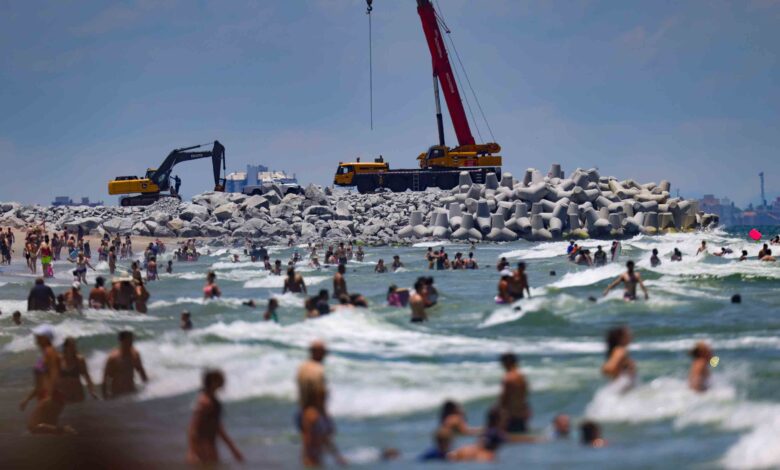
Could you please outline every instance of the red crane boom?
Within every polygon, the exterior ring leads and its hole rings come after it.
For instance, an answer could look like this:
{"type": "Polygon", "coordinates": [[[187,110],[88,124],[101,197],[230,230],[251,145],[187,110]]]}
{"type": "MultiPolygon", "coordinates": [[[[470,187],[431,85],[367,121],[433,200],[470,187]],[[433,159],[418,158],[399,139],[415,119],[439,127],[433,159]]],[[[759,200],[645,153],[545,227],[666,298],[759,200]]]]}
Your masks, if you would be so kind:
{"type": "MultiPolygon", "coordinates": [[[[438,23],[435,10],[430,0],[417,0],[418,6],[417,10],[421,20],[424,33],[431,53],[434,84],[437,88],[437,77],[441,85],[447,106],[459,145],[474,145],[475,141],[470,128],[453,72],[438,23]]],[[[443,138],[443,128],[438,101],[438,89],[437,92],[437,117],[439,129],[440,145],[444,145],[443,138]]]]}

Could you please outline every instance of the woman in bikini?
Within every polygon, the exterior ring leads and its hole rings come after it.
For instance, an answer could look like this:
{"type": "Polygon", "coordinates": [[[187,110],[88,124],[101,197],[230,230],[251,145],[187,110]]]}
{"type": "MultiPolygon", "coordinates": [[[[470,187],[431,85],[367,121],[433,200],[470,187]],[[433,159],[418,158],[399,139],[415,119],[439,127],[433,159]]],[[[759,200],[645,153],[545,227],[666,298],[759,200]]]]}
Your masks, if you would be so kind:
{"type": "Polygon", "coordinates": [[[84,401],[85,395],[82,380],[82,376],[87,384],[87,388],[90,394],[94,399],[98,398],[85,361],[84,357],[78,353],[76,339],[69,337],[65,339],[62,348],[62,358],[61,363],[59,388],[63,396],[66,403],[76,403],[84,401]]]}
{"type": "Polygon", "coordinates": [[[221,292],[219,288],[216,284],[216,275],[213,271],[209,271],[207,275],[207,280],[206,284],[203,289],[204,299],[213,299],[221,297],[221,292]]]}
{"type": "Polygon", "coordinates": [[[619,379],[628,381],[628,388],[632,387],[636,376],[636,366],[629,354],[628,348],[632,338],[631,332],[627,326],[621,326],[609,330],[606,337],[607,349],[606,356],[607,358],[602,367],[602,374],[614,382],[619,379]]]}

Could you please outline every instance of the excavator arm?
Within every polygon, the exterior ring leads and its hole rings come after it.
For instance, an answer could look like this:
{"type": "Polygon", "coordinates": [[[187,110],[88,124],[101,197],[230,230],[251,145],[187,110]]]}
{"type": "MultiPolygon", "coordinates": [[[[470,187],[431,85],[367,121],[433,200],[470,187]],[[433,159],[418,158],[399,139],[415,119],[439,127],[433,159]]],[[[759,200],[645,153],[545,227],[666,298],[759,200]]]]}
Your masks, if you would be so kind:
{"type": "Polygon", "coordinates": [[[194,150],[205,146],[202,145],[176,149],[170,152],[159,168],[155,170],[150,174],[149,179],[163,191],[170,189],[170,176],[173,169],[179,163],[205,158],[212,158],[213,175],[215,184],[215,190],[224,190],[224,180],[221,176],[225,169],[225,147],[218,141],[214,141],[213,146],[211,150],[194,150]]]}

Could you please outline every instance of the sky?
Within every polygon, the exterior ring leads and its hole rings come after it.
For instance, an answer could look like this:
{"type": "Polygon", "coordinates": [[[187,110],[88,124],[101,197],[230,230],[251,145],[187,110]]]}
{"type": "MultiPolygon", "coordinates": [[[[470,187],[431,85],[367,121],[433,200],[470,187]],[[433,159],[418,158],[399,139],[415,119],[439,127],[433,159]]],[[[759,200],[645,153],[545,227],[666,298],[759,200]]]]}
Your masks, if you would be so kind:
{"type": "MultiPolygon", "coordinates": [[[[0,186],[0,200],[48,204],[57,194],[116,202],[107,192],[107,182],[114,176],[139,174],[158,165],[171,149],[218,140],[225,145],[229,172],[257,162],[295,174],[302,183],[330,184],[338,162],[381,155],[395,168],[414,167],[416,156],[437,141],[430,58],[413,0],[373,0],[374,129],[369,128],[369,66],[368,21],[363,0],[229,0],[34,1],[0,0],[0,163],[7,173],[0,186]]],[[[780,195],[780,0],[610,1],[439,0],[438,5],[504,158],[504,170],[519,176],[529,166],[547,172],[551,163],[560,163],[568,173],[577,167],[596,167],[603,174],[645,182],[669,179],[685,198],[711,193],[742,205],[759,202],[759,171],[765,171],[769,199],[780,195]]],[[[194,161],[176,166],[186,197],[212,188],[209,162],[194,161]]],[[[493,141],[482,119],[473,131],[477,140],[493,141]]],[[[449,118],[445,115],[447,144],[456,144],[449,118]]]]}

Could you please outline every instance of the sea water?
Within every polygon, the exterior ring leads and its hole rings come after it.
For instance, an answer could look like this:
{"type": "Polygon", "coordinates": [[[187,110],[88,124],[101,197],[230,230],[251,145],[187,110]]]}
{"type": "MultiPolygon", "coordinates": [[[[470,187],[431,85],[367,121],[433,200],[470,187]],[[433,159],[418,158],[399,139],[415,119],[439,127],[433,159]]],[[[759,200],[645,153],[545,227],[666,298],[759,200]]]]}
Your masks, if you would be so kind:
{"type": "MultiPolygon", "coordinates": [[[[581,447],[575,428],[570,439],[543,444],[506,446],[499,453],[497,467],[598,468],[638,467],[649,468],[710,467],[755,468],[780,467],[780,265],[754,260],[759,247],[741,232],[718,231],[700,234],[677,234],[654,237],[640,236],[624,241],[618,262],[595,268],[575,266],[564,259],[567,242],[480,244],[475,249],[478,271],[429,271],[423,256],[427,246],[367,248],[365,262],[349,262],[346,275],[349,291],[363,294],[370,302],[370,308],[341,310],[321,319],[304,320],[302,295],[281,294],[283,279],[264,272],[260,264],[247,262],[240,250],[222,249],[191,263],[174,263],[174,273],[149,284],[149,315],[88,309],[83,314],[25,313],[26,296],[34,278],[19,266],[5,267],[0,278],[0,458],[36,459],[38,449],[55,447],[66,453],[69,445],[118,450],[116,456],[143,467],[164,467],[182,464],[186,449],[186,429],[203,368],[218,367],[226,372],[225,423],[253,467],[296,468],[301,445],[293,423],[296,395],[294,375],[312,340],[323,339],[331,353],[326,360],[330,407],[338,428],[336,443],[353,463],[367,467],[408,468],[430,444],[439,407],[446,398],[463,402],[470,424],[478,427],[499,393],[502,373],[497,357],[508,350],[517,353],[530,382],[531,430],[544,435],[556,413],[571,414],[574,429],[584,418],[599,421],[609,445],[599,450],[581,447]],[[32,385],[32,367],[38,355],[29,330],[44,321],[55,325],[58,346],[67,335],[76,338],[95,382],[101,382],[103,365],[119,330],[131,329],[151,380],[133,397],[112,402],[89,401],[66,409],[61,422],[74,424],[81,434],[76,438],[39,438],[24,434],[25,416],[17,406],[32,385]],[[625,323],[635,332],[631,352],[638,366],[638,385],[626,394],[607,384],[600,374],[606,329],[625,323]],[[409,311],[385,306],[387,286],[410,287],[420,275],[432,275],[441,295],[426,324],[410,324],[409,311]],[[498,279],[495,264],[500,257],[527,263],[532,296],[508,307],[493,303],[498,279]],[[720,360],[713,372],[712,388],[705,394],[692,393],[686,385],[690,348],[699,340],[709,341],[720,360]],[[621,273],[627,260],[635,260],[649,290],[651,299],[626,304],[619,289],[602,298],[602,290],[621,273]],[[224,296],[218,300],[201,299],[206,271],[214,270],[224,296]],[[388,264],[396,253],[406,266],[397,272],[374,274],[373,264],[382,257],[388,264]],[[279,324],[262,321],[262,312],[270,296],[280,299],[279,324]],[[694,255],[703,239],[713,252],[727,244],[735,253],[722,257],[694,255]],[[179,331],[179,313],[184,309],[192,311],[193,331],[179,331]],[[378,463],[382,448],[400,449],[400,460],[378,463]],[[651,269],[649,259],[651,250],[657,247],[664,264],[651,269]],[[9,315],[16,309],[23,311],[24,325],[13,327],[9,315]],[[670,263],[669,256],[675,246],[683,252],[683,262],[670,263]],[[742,248],[750,251],[750,261],[736,261],[742,248]],[[741,293],[742,304],[729,303],[734,293],[741,293]],[[254,310],[242,304],[251,298],[259,304],[254,310]],[[241,255],[241,262],[231,263],[233,253],[241,255]]],[[[311,269],[303,262],[298,265],[311,293],[332,287],[333,268],[311,269]]],[[[69,288],[71,264],[55,263],[56,278],[49,282],[58,293],[69,288]]],[[[274,247],[270,256],[286,263],[294,248],[274,247]]],[[[446,244],[448,254],[468,253],[469,245],[446,244]]],[[[108,274],[104,262],[88,278],[108,274]]],[[[589,249],[610,243],[583,241],[589,249]]],[[[472,438],[458,438],[456,446],[472,443],[472,438]]]]}

